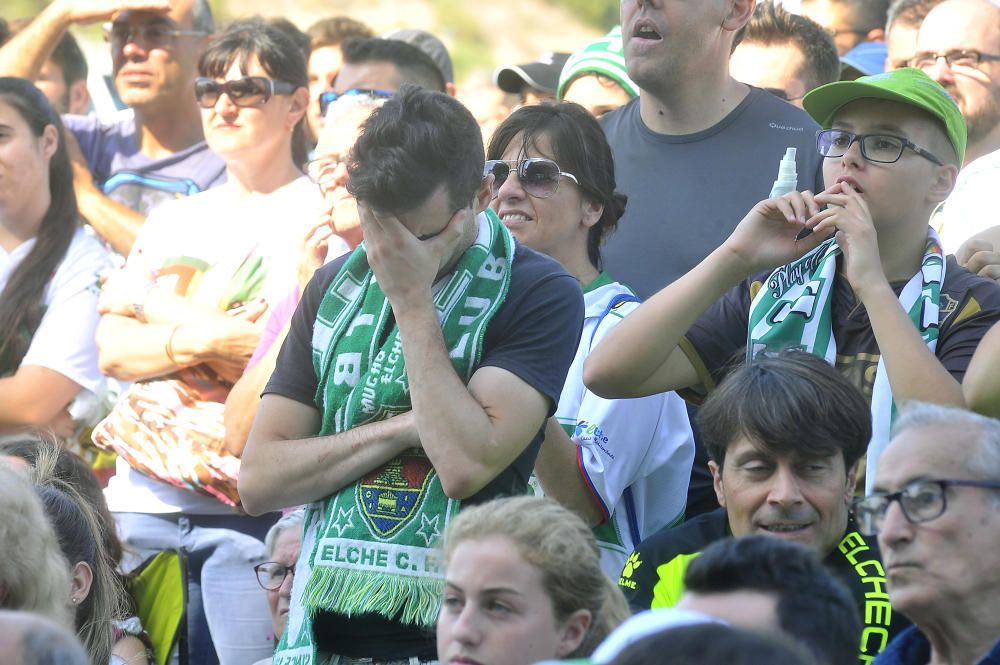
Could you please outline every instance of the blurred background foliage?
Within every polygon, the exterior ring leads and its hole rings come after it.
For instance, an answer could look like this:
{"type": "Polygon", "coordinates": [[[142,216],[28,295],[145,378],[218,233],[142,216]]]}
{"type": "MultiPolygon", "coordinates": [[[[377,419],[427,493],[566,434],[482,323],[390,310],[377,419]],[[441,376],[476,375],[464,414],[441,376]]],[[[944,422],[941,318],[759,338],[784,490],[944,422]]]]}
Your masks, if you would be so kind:
{"type": "MultiPolygon", "coordinates": [[[[267,16],[282,15],[293,21],[303,30],[317,19],[342,14],[350,15],[369,24],[378,33],[401,27],[421,27],[437,34],[450,48],[458,80],[474,79],[484,81],[498,65],[530,61],[544,51],[573,51],[594,37],[606,32],[618,22],[619,0],[504,0],[494,4],[470,2],[466,0],[284,0],[278,4],[272,0],[209,0],[221,26],[236,17],[257,13],[267,16]]],[[[0,0],[0,17],[11,19],[33,16],[47,4],[47,0],[0,0]]],[[[83,42],[89,58],[102,52],[99,27],[74,27],[74,32],[83,42]]]]}

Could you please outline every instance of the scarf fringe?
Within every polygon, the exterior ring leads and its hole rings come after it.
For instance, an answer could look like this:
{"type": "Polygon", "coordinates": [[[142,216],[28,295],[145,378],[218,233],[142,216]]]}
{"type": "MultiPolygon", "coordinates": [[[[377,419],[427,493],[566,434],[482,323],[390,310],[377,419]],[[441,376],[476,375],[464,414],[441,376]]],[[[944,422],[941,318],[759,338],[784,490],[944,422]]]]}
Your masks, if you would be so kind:
{"type": "Polygon", "coordinates": [[[404,577],[397,574],[376,573],[338,568],[320,568],[313,570],[302,598],[303,605],[311,615],[320,609],[348,616],[366,613],[375,613],[390,619],[398,618],[405,624],[432,627],[437,619],[443,587],[443,580],[439,578],[426,578],[404,577]]]}

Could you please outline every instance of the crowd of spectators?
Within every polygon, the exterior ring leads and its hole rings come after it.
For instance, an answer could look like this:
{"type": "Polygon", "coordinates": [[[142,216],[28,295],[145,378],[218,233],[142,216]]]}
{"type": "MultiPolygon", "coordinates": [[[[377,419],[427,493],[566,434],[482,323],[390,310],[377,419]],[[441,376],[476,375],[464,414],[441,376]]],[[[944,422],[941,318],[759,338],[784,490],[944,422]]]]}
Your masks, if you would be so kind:
{"type": "Polygon", "coordinates": [[[478,113],[442,38],[416,25],[386,32],[347,16],[326,17],[303,30],[284,17],[245,16],[218,26],[208,0],[53,0],[35,17],[0,17],[0,665],[293,665],[525,665],[560,662],[851,665],[994,665],[1000,657],[1000,226],[987,203],[1000,175],[1000,5],[994,0],[620,0],[620,24],[570,51],[495,68],[495,106],[478,113]],[[113,68],[104,82],[73,36],[77,27],[100,22],[113,68]]]}

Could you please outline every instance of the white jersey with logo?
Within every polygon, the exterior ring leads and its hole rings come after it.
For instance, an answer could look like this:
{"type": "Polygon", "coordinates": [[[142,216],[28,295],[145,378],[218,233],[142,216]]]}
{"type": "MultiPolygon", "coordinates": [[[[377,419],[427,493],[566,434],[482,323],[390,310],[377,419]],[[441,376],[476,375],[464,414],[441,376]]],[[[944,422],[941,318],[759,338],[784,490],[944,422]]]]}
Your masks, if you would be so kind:
{"type": "Polygon", "coordinates": [[[694,452],[694,440],[684,401],[673,391],[641,398],[613,400],[601,398],[585,388],[582,377],[584,361],[590,352],[624,316],[639,306],[630,289],[603,274],[584,289],[586,310],[581,341],[559,400],[555,417],[577,445],[578,467],[607,521],[594,529],[602,554],[602,569],[613,579],[617,580],[627,557],[643,539],[662,528],[682,522],[694,452]]]}

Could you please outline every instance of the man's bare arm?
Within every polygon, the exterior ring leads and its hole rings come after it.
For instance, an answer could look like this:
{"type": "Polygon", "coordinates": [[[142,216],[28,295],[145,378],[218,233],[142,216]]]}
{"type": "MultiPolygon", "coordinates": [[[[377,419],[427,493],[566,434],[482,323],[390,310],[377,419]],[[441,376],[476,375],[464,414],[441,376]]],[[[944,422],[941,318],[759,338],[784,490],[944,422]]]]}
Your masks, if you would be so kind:
{"type": "Polygon", "coordinates": [[[107,20],[120,11],[130,10],[141,11],[169,11],[170,5],[166,0],[54,0],[29,24],[0,49],[0,75],[15,76],[33,80],[37,78],[42,68],[71,24],[83,24],[107,20]]]}
{"type": "Polygon", "coordinates": [[[243,454],[238,486],[244,509],[253,516],[323,499],[409,449],[419,446],[411,412],[385,420],[353,428],[344,433],[320,437],[316,436],[321,424],[321,414],[316,408],[279,395],[267,394],[262,399],[243,454]]]}

